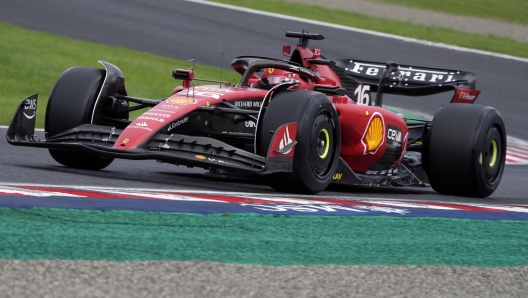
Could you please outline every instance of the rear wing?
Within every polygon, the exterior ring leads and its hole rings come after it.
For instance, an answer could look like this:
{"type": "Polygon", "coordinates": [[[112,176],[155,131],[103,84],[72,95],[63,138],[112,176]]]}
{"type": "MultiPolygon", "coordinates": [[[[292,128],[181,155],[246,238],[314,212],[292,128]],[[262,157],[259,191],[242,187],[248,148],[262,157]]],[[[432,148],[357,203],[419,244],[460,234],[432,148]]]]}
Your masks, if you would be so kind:
{"type": "Polygon", "coordinates": [[[341,79],[343,87],[348,90],[355,90],[358,85],[369,85],[371,91],[377,92],[377,98],[374,105],[381,106],[382,98],[382,93],[389,94],[412,96],[423,96],[436,94],[449,91],[456,91],[450,102],[473,103],[480,91],[475,90],[476,84],[476,75],[471,72],[455,70],[430,68],[405,65],[399,65],[394,62],[383,63],[348,59],[335,60],[330,63],[330,67],[341,79]]]}

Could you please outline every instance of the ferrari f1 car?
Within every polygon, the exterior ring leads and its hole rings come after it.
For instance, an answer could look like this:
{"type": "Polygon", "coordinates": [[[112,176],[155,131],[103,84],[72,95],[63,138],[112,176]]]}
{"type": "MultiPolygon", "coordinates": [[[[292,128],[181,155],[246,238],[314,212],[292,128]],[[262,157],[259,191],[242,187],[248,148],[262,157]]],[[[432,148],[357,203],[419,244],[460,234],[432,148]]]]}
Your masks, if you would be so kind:
{"type": "Polygon", "coordinates": [[[325,58],[319,48],[308,49],[308,41],[325,39],[319,33],[287,32],[286,37],[299,38],[296,47],[284,46],[283,50],[286,60],[254,56],[239,56],[230,65],[242,76],[238,84],[221,83],[194,87],[194,70],[172,70],[172,77],[184,81],[167,98],[156,100],[133,97],[127,94],[124,77],[119,68],[107,62],[99,61],[106,68],[72,67],[60,76],[52,91],[47,105],[45,123],[45,141],[34,136],[37,94],[30,96],[22,101],[7,131],[7,141],[13,145],[48,148],[50,155],[59,163],[68,167],[97,170],[107,167],[116,158],[139,160],[150,159],[172,164],[199,167],[213,171],[248,173],[262,176],[276,191],[313,194],[325,190],[330,183],[367,186],[430,186],[439,193],[464,196],[485,197],[492,194],[500,182],[505,163],[506,135],[503,121],[497,110],[491,107],[473,104],[480,92],[475,89],[476,77],[472,72],[363,61],[353,59],[331,60],[325,58]],[[411,121],[382,107],[384,94],[423,96],[450,91],[455,93],[450,102],[440,107],[431,121],[411,121]],[[148,110],[134,120],[129,120],[129,112],[144,108],[148,110]]]}

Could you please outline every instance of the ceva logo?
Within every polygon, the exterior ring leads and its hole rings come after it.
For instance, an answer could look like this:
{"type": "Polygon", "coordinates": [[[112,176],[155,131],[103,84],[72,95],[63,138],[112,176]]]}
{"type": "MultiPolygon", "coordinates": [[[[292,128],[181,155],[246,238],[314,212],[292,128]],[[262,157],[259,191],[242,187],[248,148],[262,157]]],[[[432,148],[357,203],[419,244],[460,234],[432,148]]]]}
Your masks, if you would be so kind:
{"type": "Polygon", "coordinates": [[[393,129],[389,128],[388,131],[388,139],[393,140],[399,142],[403,141],[402,140],[402,138],[401,131],[396,130],[398,129],[393,129]]]}

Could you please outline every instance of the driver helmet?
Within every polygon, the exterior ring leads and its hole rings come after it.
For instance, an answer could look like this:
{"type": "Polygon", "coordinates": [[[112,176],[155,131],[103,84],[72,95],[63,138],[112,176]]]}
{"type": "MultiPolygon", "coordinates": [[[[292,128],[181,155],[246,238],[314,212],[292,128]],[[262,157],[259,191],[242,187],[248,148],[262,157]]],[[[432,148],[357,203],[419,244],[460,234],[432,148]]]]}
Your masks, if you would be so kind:
{"type": "Polygon", "coordinates": [[[293,77],[293,73],[288,71],[283,70],[274,68],[265,68],[261,77],[262,81],[266,84],[268,84],[272,86],[274,86],[283,82],[291,81],[293,77]]]}

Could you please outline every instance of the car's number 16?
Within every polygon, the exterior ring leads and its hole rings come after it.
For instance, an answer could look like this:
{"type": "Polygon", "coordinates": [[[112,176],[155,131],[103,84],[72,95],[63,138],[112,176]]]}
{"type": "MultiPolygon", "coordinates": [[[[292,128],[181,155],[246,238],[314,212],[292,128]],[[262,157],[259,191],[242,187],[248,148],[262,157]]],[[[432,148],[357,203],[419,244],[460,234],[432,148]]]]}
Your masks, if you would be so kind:
{"type": "Polygon", "coordinates": [[[362,105],[369,105],[370,103],[370,85],[360,85],[355,89],[354,94],[355,98],[356,96],[356,100],[357,104],[362,105]]]}

